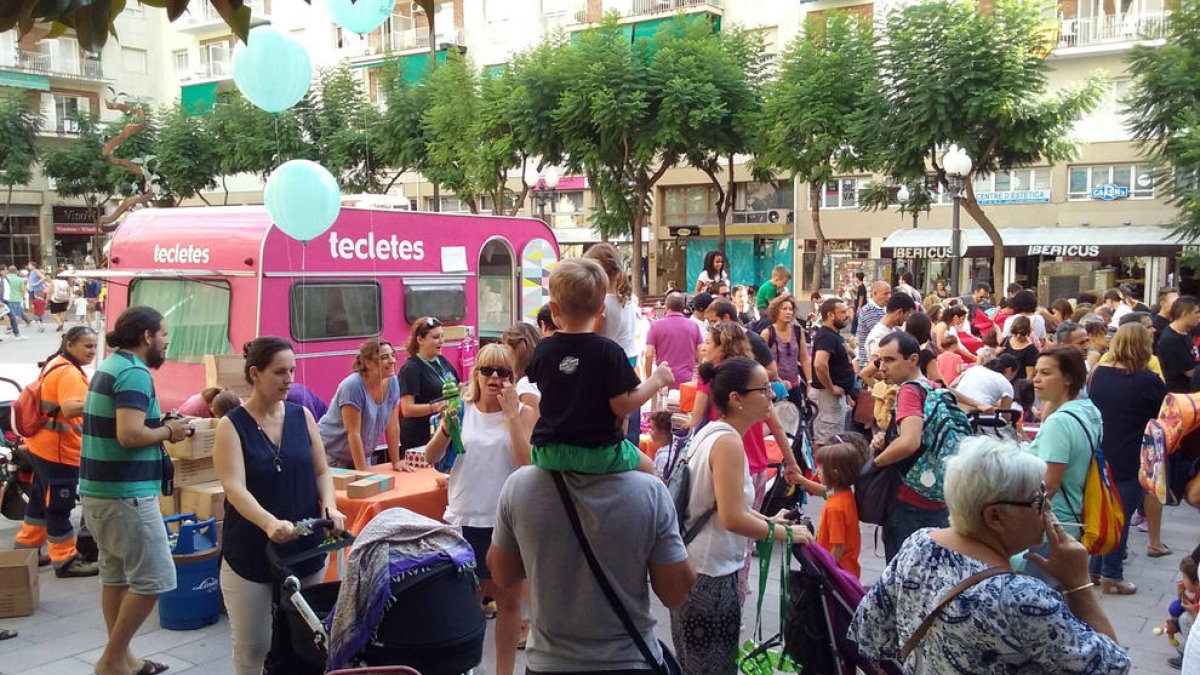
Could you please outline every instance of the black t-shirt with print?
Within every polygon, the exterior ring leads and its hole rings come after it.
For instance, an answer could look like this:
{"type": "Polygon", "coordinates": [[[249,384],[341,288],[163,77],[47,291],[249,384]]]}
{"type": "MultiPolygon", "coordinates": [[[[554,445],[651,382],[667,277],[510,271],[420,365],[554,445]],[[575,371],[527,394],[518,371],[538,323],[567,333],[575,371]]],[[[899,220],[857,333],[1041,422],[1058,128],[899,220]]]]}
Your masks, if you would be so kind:
{"type": "Polygon", "coordinates": [[[531,383],[537,384],[540,392],[540,416],[532,435],[533,445],[562,443],[585,447],[601,447],[618,443],[625,437],[623,420],[618,420],[611,410],[609,399],[635,389],[639,384],[639,380],[622,348],[613,340],[591,333],[569,334],[560,332],[539,342],[525,372],[531,383]]]}

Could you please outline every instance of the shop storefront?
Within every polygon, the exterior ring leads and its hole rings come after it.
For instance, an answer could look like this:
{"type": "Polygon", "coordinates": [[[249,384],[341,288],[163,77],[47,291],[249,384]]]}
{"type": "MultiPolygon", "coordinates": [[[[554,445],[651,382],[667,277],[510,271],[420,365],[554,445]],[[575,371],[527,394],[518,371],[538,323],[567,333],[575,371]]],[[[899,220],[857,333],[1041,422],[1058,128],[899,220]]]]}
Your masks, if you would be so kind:
{"type": "MultiPolygon", "coordinates": [[[[1055,299],[1076,297],[1080,291],[1108,289],[1127,283],[1144,302],[1150,303],[1174,267],[1174,259],[1181,249],[1164,228],[1155,226],[1123,226],[1119,227],[1062,227],[1001,228],[1000,233],[1004,246],[1005,260],[998,281],[1002,288],[1013,282],[1037,291],[1040,301],[1047,304],[1055,299]]],[[[924,291],[949,276],[951,231],[943,229],[907,230],[896,231],[886,238],[881,249],[881,257],[894,261],[897,271],[912,270],[924,291]]],[[[992,243],[981,230],[962,230],[963,280],[991,282],[992,243]]]]}
{"type": "Polygon", "coordinates": [[[52,207],[53,226],[56,243],[56,256],[61,263],[82,266],[89,255],[96,259],[93,249],[97,238],[96,216],[89,208],[81,206],[66,206],[61,205],[52,207]]]}

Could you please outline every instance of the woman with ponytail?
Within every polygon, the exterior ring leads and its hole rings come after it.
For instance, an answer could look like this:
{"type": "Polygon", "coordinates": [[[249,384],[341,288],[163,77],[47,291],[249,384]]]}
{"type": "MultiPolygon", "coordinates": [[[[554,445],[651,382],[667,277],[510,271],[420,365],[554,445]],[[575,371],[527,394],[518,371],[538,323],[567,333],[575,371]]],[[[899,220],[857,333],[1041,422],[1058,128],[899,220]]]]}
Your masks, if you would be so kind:
{"type": "Polygon", "coordinates": [[[52,412],[45,427],[25,440],[33,456],[34,474],[30,500],[22,527],[15,539],[16,548],[39,548],[48,542],[49,556],[58,578],[98,575],[98,564],[85,562],[76,552],[75,533],[69,517],[77,499],[84,404],[90,380],[82,369],[95,359],[97,348],[97,333],[88,326],[75,326],[64,334],[59,349],[38,365],[41,369],[41,405],[52,412]]]}

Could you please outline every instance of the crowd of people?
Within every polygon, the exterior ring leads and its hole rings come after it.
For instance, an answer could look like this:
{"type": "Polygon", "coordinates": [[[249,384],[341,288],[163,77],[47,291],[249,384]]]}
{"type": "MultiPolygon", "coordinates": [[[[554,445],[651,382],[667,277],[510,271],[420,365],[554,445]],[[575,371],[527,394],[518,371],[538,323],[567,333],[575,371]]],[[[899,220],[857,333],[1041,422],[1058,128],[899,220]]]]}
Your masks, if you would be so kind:
{"type": "Polygon", "coordinates": [[[40,332],[45,332],[47,313],[55,325],[54,331],[63,332],[70,324],[98,329],[97,316],[102,313],[107,289],[97,278],[72,280],[51,276],[31,260],[24,268],[9,265],[6,270],[0,269],[0,298],[4,299],[0,311],[0,320],[7,318],[7,335],[17,341],[30,337],[21,333],[21,323],[28,332],[35,327],[40,332]]]}
{"type": "MultiPolygon", "coordinates": [[[[881,532],[888,567],[858,609],[850,633],[864,655],[903,662],[908,672],[1128,672],[1130,663],[1095,595],[1136,593],[1125,559],[1128,525],[1117,550],[1091,558],[1078,539],[1087,466],[1097,446],[1107,458],[1130,525],[1139,508],[1149,533],[1148,556],[1171,555],[1160,534],[1161,506],[1136,481],[1141,431],[1168,393],[1200,389],[1200,301],[1165,289],[1155,310],[1142,309],[1126,289],[1057,300],[1044,310],[1031,290],[1011,286],[993,307],[991,286],[977,282],[968,296],[921,295],[907,273],[895,285],[861,278],[849,298],[816,296],[805,307],[788,291],[790,272],[780,265],[758,289],[732,285],[727,259],[714,251],[689,294],[674,288],[661,299],[661,316],[648,316],[632,296],[617,248],[600,243],[582,258],[560,261],[549,278],[550,301],[533,324],[519,323],[480,350],[465,373],[442,354],[445,330],[436,316],[413,322],[402,364],[395,346],[379,337],[364,341],[328,406],[294,380],[295,350],[285,338],[262,336],[244,346],[247,400],[217,388],[200,391],[179,408],[189,416],[219,418],[214,464],[227,496],[222,572],[236,672],[259,673],[270,644],[268,540],[291,552],[312,545],[295,521],[322,516],[345,528],[334,494],[330,467],[363,469],[377,462],[408,472],[410,450],[449,474],[445,522],[459,528],[476,555],[480,602],[494,601],[496,673],[513,673],[518,646],[525,647],[529,673],[646,671],[677,656],[686,673],[735,673],[752,543],[768,537],[825,547],[844,570],[859,576],[862,544],[855,486],[864,470],[895,470],[881,532]],[[826,501],[815,534],[788,513],[764,513],[770,436],[783,456],[781,478],[826,501]],[[666,448],[683,433],[691,484],[682,524],[658,463],[639,448],[646,408],[655,408],[650,435],[666,448]],[[959,408],[1004,418],[1013,432],[1004,438],[967,438],[944,463],[932,428],[964,413],[959,408]],[[803,429],[785,429],[777,405],[816,410],[810,425],[815,464],[801,454],[803,429]],[[656,640],[648,590],[670,610],[672,650],[656,640]],[[684,383],[696,383],[690,413],[668,413],[684,383]]],[[[181,441],[188,425],[160,410],[151,373],[164,363],[169,329],[161,313],[134,306],[117,318],[105,342],[112,351],[89,380],[82,368],[96,357],[96,333],[85,326],[71,328],[43,369],[43,397],[58,405],[54,425],[29,441],[37,460],[35,490],[65,495],[30,510],[17,545],[44,545],[59,576],[100,575],[108,639],[96,673],[158,673],[166,667],[132,655],[128,642],[176,575],[158,513],[163,441],[181,441]],[[84,563],[76,553],[69,516],[77,492],[100,551],[99,564],[84,563]]],[[[313,559],[294,571],[307,585],[324,577],[323,560],[313,559]]]]}

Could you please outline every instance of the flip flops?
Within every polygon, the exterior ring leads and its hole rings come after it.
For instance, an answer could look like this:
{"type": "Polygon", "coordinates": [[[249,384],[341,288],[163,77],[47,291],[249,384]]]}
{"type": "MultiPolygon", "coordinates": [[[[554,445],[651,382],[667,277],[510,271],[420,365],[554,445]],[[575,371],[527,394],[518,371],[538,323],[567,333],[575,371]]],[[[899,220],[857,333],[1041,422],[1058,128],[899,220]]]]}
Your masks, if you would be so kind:
{"type": "Polygon", "coordinates": [[[1173,552],[1166,544],[1155,546],[1148,546],[1147,551],[1147,556],[1155,558],[1171,555],[1173,552]]]}
{"type": "Polygon", "coordinates": [[[134,675],[158,675],[168,670],[169,669],[169,665],[152,661],[148,659],[143,659],[143,665],[134,675]]]}
{"type": "Polygon", "coordinates": [[[10,629],[0,629],[0,641],[11,639],[17,637],[18,635],[17,631],[10,629]]]}

